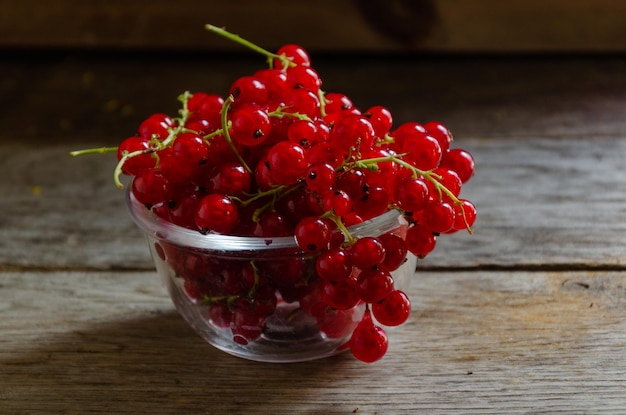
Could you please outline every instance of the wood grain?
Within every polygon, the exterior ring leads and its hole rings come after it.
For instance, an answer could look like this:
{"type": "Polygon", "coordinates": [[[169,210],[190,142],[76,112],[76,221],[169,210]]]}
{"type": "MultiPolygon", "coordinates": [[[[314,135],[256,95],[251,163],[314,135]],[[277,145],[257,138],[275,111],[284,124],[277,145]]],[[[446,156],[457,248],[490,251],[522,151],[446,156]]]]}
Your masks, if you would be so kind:
{"type": "Polygon", "coordinates": [[[0,412],[5,413],[120,413],[155,414],[180,413],[233,414],[256,413],[295,414],[465,413],[470,414],[526,413],[531,414],[618,414],[626,401],[626,364],[623,359],[626,297],[624,272],[487,272],[418,272],[410,292],[414,310],[410,322],[390,333],[390,351],[384,359],[370,366],[356,361],[346,354],[320,361],[283,365],[264,364],[245,361],[214,350],[191,331],[173,310],[153,272],[132,273],[34,272],[26,273],[0,273],[3,301],[0,311],[0,412]]]}

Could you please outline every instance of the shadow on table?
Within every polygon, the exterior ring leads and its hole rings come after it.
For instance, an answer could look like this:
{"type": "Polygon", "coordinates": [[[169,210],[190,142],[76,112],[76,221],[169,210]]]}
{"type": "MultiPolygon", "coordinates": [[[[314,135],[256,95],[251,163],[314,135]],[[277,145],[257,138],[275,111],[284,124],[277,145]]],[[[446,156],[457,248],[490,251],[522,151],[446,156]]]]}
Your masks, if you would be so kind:
{"type": "Polygon", "coordinates": [[[347,367],[354,366],[354,360],[347,354],[311,362],[287,364],[257,363],[233,357],[210,346],[195,334],[175,312],[171,311],[146,318],[95,324],[90,327],[61,336],[52,341],[42,338],[33,343],[31,349],[18,351],[0,360],[1,372],[6,372],[9,384],[0,391],[0,406],[9,405],[2,413],[24,413],[38,410],[68,413],[103,412],[126,413],[207,413],[213,414],[262,413],[330,413],[338,410],[349,413],[356,407],[347,401],[343,409],[325,402],[324,394],[338,395],[343,387],[350,387],[350,380],[341,375],[347,367]]]}

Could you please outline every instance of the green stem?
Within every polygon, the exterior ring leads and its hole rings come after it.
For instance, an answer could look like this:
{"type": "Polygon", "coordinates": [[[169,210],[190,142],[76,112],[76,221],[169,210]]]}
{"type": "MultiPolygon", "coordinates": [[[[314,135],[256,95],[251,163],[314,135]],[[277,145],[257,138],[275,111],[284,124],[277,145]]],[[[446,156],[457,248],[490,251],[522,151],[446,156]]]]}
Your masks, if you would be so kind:
{"type": "Polygon", "coordinates": [[[116,186],[120,189],[124,187],[120,180],[120,177],[123,173],[123,166],[126,161],[131,158],[134,157],[145,154],[150,154],[155,152],[156,150],[152,148],[147,149],[139,150],[133,152],[127,153],[122,156],[118,162],[114,170],[114,181],[116,186]]]}
{"type": "Polygon", "coordinates": [[[321,217],[323,218],[327,218],[333,221],[336,225],[339,230],[343,233],[346,238],[346,243],[351,246],[358,238],[353,237],[341,219],[341,217],[337,216],[334,212],[330,211],[326,211],[321,217]]]}
{"type": "MultiPolygon", "coordinates": [[[[439,197],[442,198],[442,193],[448,196],[455,205],[461,206],[462,202],[445,186],[438,181],[442,178],[432,171],[425,171],[417,168],[405,161],[401,159],[404,154],[399,154],[397,155],[393,155],[382,157],[360,160],[354,163],[355,167],[364,168],[371,168],[372,165],[376,165],[380,162],[394,162],[403,167],[408,169],[413,173],[413,177],[421,176],[432,183],[439,193],[439,197]]],[[[469,226],[467,226],[469,232],[469,226]]]]}
{"type": "Polygon", "coordinates": [[[105,154],[118,151],[118,147],[103,147],[99,148],[96,148],[80,150],[71,151],[69,154],[73,157],[90,154],[105,154]]]}
{"type": "Polygon", "coordinates": [[[288,186],[286,185],[281,185],[274,188],[264,191],[256,193],[256,194],[248,199],[244,200],[234,197],[230,197],[239,202],[243,207],[247,206],[253,202],[260,199],[271,195],[275,195],[280,192],[288,186]]]}
{"type": "Polygon", "coordinates": [[[234,101],[234,96],[230,95],[225,101],[222,108],[221,119],[223,134],[227,144],[238,160],[246,170],[249,174],[254,174],[253,170],[247,164],[233,143],[228,130],[229,124],[227,115],[230,106],[234,101]]]}
{"type": "Polygon", "coordinates": [[[266,57],[271,68],[274,59],[278,59],[282,61],[285,66],[295,66],[295,64],[289,59],[282,55],[278,55],[267,50],[235,34],[229,32],[224,29],[210,24],[206,24],[204,28],[223,37],[250,49],[265,56],[266,57]]]}
{"type": "Polygon", "coordinates": [[[290,107],[286,106],[281,106],[274,110],[275,111],[268,112],[268,116],[271,117],[281,118],[288,117],[294,118],[300,120],[309,121],[313,121],[310,117],[305,114],[285,112],[284,110],[290,107]]]}
{"type": "Polygon", "coordinates": [[[320,114],[322,118],[326,117],[327,114],[325,109],[326,107],[327,101],[325,97],[325,93],[321,88],[318,92],[318,97],[320,104],[320,114]]]}
{"type": "Polygon", "coordinates": [[[184,125],[185,125],[189,117],[190,113],[188,109],[188,101],[192,94],[188,91],[186,91],[177,98],[182,102],[182,107],[180,110],[180,117],[178,120],[177,126],[169,131],[168,137],[164,140],[159,147],[162,148],[168,147],[184,129],[184,125]]]}

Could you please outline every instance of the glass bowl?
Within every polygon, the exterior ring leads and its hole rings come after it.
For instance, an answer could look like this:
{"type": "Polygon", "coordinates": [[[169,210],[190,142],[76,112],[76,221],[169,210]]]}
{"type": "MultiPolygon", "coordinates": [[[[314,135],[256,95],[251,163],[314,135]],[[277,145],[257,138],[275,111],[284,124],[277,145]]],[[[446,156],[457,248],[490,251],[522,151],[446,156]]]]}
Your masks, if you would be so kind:
{"type": "MultiPolygon", "coordinates": [[[[315,256],[305,253],[297,246],[293,237],[261,238],[199,233],[162,220],[134,198],[131,191],[127,191],[128,209],[133,220],[145,234],[158,273],[165,285],[177,310],[186,321],[202,338],[215,347],[232,355],[251,360],[267,362],[292,362],[313,360],[333,355],[348,349],[346,345],[354,329],[364,314],[365,306],[362,302],[346,310],[331,309],[323,299],[322,288],[323,282],[315,273],[315,256]]],[[[390,232],[403,236],[408,225],[399,212],[392,210],[371,220],[348,228],[353,236],[377,236],[390,232]]],[[[409,253],[406,262],[392,273],[395,288],[406,290],[415,271],[416,257],[409,253]]]]}

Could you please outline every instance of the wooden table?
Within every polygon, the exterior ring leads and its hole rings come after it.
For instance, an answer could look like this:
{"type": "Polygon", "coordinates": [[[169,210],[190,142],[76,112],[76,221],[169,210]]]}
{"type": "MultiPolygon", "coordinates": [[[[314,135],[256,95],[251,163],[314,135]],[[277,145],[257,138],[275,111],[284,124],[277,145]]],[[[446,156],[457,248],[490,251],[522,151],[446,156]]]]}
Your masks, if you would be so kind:
{"type": "Polygon", "coordinates": [[[347,92],[362,106],[378,103],[390,107],[399,121],[440,119],[455,132],[455,145],[469,149],[476,157],[477,174],[463,192],[480,208],[474,235],[459,234],[441,239],[435,254],[420,262],[410,291],[414,310],[409,322],[390,333],[390,349],[385,359],[367,366],[347,354],[308,363],[275,365],[246,361],[219,352],[202,341],[178,316],[155,274],[143,237],[126,214],[123,195],[111,182],[114,155],[68,158],[70,149],[117,144],[148,113],[176,109],[175,96],[184,89],[223,92],[233,77],[258,67],[245,56],[199,58],[182,55],[168,64],[152,56],[76,56],[9,57],[0,68],[2,84],[0,153],[0,414],[81,414],[90,413],[167,414],[601,414],[625,413],[626,389],[626,62],[620,57],[389,57],[344,59],[325,55],[318,63],[327,90],[347,92]]]}

